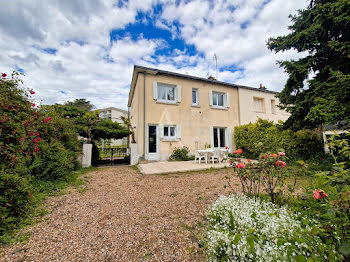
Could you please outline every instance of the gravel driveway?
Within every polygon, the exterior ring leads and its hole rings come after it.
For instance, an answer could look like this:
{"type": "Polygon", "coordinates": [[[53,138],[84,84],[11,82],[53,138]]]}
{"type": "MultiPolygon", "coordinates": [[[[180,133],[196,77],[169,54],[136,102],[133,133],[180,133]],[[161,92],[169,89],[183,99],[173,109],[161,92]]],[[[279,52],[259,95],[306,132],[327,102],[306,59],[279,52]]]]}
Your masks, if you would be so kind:
{"type": "Polygon", "coordinates": [[[199,246],[198,233],[203,223],[203,215],[209,204],[216,200],[220,194],[229,194],[229,189],[224,189],[225,182],[224,175],[228,173],[229,169],[180,174],[143,176],[137,171],[128,166],[122,166],[90,172],[87,176],[86,189],[72,189],[70,194],[51,198],[48,202],[49,214],[46,221],[38,224],[30,229],[32,235],[27,244],[18,244],[6,249],[0,258],[1,261],[202,261],[206,258],[199,246]]]}

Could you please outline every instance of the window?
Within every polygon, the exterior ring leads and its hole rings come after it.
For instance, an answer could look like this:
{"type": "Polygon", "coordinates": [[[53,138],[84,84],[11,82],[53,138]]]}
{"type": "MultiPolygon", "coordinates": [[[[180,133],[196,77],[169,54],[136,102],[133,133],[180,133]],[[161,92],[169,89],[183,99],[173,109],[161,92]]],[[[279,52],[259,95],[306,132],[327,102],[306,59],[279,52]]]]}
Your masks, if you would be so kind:
{"type": "Polygon", "coordinates": [[[276,114],[276,105],[275,100],[271,100],[271,112],[272,114],[276,114]]]}
{"type": "Polygon", "coordinates": [[[171,101],[175,102],[175,86],[167,85],[158,83],[158,99],[164,101],[171,101]]]}
{"type": "Polygon", "coordinates": [[[163,133],[165,138],[175,138],[176,128],[176,126],[171,126],[165,125],[164,128],[164,133],[163,133]]]}
{"type": "Polygon", "coordinates": [[[254,108],[256,112],[264,112],[264,99],[260,98],[254,97],[254,108]]]}
{"type": "Polygon", "coordinates": [[[214,148],[222,148],[226,146],[225,135],[225,128],[220,128],[214,127],[213,130],[213,136],[214,148]]]}
{"type": "Polygon", "coordinates": [[[192,105],[198,105],[199,103],[198,93],[198,89],[196,88],[192,88],[192,105]]]}
{"type": "Polygon", "coordinates": [[[217,106],[222,107],[224,106],[224,93],[220,93],[214,92],[213,91],[212,96],[213,102],[212,100],[213,106],[217,106]]]}

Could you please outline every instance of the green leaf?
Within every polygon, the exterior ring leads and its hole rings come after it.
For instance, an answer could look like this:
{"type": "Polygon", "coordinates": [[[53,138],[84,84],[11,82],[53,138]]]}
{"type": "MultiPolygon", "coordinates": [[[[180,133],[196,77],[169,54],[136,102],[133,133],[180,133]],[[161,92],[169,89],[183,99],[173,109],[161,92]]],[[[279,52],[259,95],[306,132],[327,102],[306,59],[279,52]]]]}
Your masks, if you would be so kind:
{"type": "Polygon", "coordinates": [[[242,236],[242,235],[243,234],[240,233],[236,234],[234,239],[233,242],[234,245],[238,245],[239,242],[242,236]]]}
{"type": "Polygon", "coordinates": [[[249,237],[251,236],[247,237],[247,242],[252,249],[254,249],[255,246],[253,237],[249,237]]]}
{"type": "Polygon", "coordinates": [[[350,244],[348,241],[347,243],[343,243],[339,249],[339,252],[345,256],[349,256],[350,254],[350,244]]]}

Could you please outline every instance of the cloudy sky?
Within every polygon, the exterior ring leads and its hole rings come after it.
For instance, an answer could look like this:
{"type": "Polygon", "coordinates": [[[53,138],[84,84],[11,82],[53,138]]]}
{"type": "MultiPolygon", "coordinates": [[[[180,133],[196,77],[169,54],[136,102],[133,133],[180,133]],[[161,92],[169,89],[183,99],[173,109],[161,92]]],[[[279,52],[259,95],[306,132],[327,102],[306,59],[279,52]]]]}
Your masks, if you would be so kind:
{"type": "Polygon", "coordinates": [[[60,103],[77,98],[87,98],[98,108],[112,106],[126,109],[129,89],[134,65],[139,65],[173,71],[201,77],[215,76],[215,62],[212,56],[217,55],[219,72],[218,76],[219,80],[256,87],[261,83],[271,90],[281,91],[288,76],[276,64],[276,60],[298,58],[300,55],[293,51],[276,54],[267,49],[266,42],[269,37],[281,35],[288,33],[287,27],[290,23],[289,14],[295,14],[297,9],[303,9],[307,5],[307,0],[215,0],[211,1],[199,0],[192,1],[172,0],[136,0],[132,1],[110,0],[10,0],[0,0],[0,73],[11,73],[14,69],[23,72],[25,86],[36,90],[36,98],[45,104],[60,103]]]}

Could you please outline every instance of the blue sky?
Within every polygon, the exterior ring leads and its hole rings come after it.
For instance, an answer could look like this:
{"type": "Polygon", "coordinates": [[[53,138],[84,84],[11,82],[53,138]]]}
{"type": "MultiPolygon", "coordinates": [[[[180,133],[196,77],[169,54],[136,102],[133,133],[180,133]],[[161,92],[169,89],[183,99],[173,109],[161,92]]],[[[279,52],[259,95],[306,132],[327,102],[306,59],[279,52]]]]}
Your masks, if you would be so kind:
{"type": "Polygon", "coordinates": [[[277,64],[276,60],[295,59],[303,55],[292,51],[276,54],[269,51],[266,47],[266,42],[269,37],[287,34],[287,27],[290,22],[288,16],[305,7],[307,2],[303,0],[288,1],[280,0],[232,0],[196,1],[144,0],[124,1],[106,0],[102,1],[84,0],[67,1],[55,0],[49,1],[44,4],[38,0],[29,0],[7,1],[0,10],[0,72],[10,73],[13,69],[23,72],[25,86],[35,89],[37,102],[47,104],[60,103],[77,98],[85,98],[91,101],[97,108],[113,106],[126,109],[133,67],[135,64],[204,77],[215,74],[214,53],[218,57],[219,80],[256,87],[261,83],[271,90],[280,91],[284,86],[287,76],[277,64]]]}

